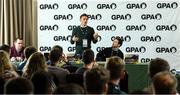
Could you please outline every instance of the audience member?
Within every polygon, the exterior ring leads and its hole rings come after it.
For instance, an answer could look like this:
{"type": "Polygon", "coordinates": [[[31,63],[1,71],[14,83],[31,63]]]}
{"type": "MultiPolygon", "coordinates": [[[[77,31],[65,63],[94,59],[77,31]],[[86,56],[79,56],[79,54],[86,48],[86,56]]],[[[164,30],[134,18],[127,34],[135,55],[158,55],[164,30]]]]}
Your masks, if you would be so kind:
{"type": "Polygon", "coordinates": [[[30,57],[29,57],[25,66],[23,69],[23,75],[22,76],[27,78],[30,79],[30,78],[34,72],[41,70],[43,71],[47,71],[47,65],[45,61],[45,59],[42,53],[38,52],[33,53],[30,57]]]}
{"type": "MultiPolygon", "coordinates": [[[[170,71],[170,67],[169,63],[165,60],[161,58],[154,58],[156,59],[152,59],[149,64],[149,73],[151,80],[154,76],[154,75],[158,73],[159,72],[166,71],[170,71]]],[[[150,86],[147,87],[143,89],[144,91],[152,94],[154,93],[153,88],[151,83],[150,86]]]]}
{"type": "Polygon", "coordinates": [[[84,66],[77,69],[76,73],[82,74],[86,71],[92,69],[93,67],[96,63],[94,59],[94,53],[91,49],[87,49],[83,52],[82,56],[82,60],[84,64],[84,66]]]}
{"type": "Polygon", "coordinates": [[[95,68],[94,68],[85,72],[84,75],[84,85],[86,90],[88,94],[106,94],[108,90],[108,83],[110,76],[109,71],[104,68],[97,67],[95,68]]]}
{"type": "Polygon", "coordinates": [[[62,51],[59,49],[55,48],[51,50],[50,53],[49,57],[51,62],[50,66],[48,66],[48,71],[53,74],[55,78],[57,78],[58,81],[54,83],[56,83],[56,85],[66,83],[66,75],[69,74],[69,71],[60,67],[57,66],[61,64],[62,64],[61,61],[62,51]]]}
{"type": "Polygon", "coordinates": [[[125,94],[125,92],[121,90],[119,85],[120,79],[123,79],[124,78],[125,70],[125,63],[121,58],[117,56],[112,56],[114,57],[110,57],[110,58],[105,66],[108,71],[109,69],[110,73],[110,80],[108,84],[109,88],[108,86],[108,94],[125,94]]]}
{"type": "Polygon", "coordinates": [[[164,72],[160,72],[155,75],[154,76],[152,79],[153,85],[155,92],[155,94],[172,94],[177,95],[177,89],[176,91],[177,87],[177,81],[176,77],[172,75],[169,71],[162,71],[164,72]]]}
{"type": "Polygon", "coordinates": [[[106,58],[108,58],[112,56],[118,56],[123,59],[124,59],[124,55],[122,51],[119,49],[122,45],[123,41],[119,36],[116,36],[115,39],[114,39],[111,47],[106,48],[98,53],[97,53],[96,57],[96,61],[106,61],[106,58]]]}
{"type": "Polygon", "coordinates": [[[10,46],[5,44],[4,44],[0,46],[0,50],[3,50],[6,51],[9,55],[10,51],[10,46]]]}
{"type": "MultiPolygon", "coordinates": [[[[61,55],[60,59],[59,57],[60,60],[59,60],[61,64],[56,65],[59,67],[64,67],[68,62],[67,56],[63,53],[63,48],[62,47],[58,45],[54,45],[52,48],[52,50],[55,49],[57,49],[62,52],[61,55]]],[[[50,65],[51,63],[51,61],[49,59],[50,59],[48,55],[48,61],[47,64],[50,65]]]]}
{"type": "Polygon", "coordinates": [[[9,56],[10,55],[6,54],[8,53],[2,50],[0,50],[0,75],[4,80],[8,80],[12,78],[18,77],[18,75],[13,68],[13,67],[10,61],[9,56]]]}
{"type": "Polygon", "coordinates": [[[85,92],[83,88],[79,85],[74,83],[69,83],[67,84],[59,85],[54,92],[54,94],[85,94],[85,92]]]}
{"type": "Polygon", "coordinates": [[[32,75],[31,80],[34,86],[34,94],[52,94],[56,86],[55,85],[53,81],[53,78],[51,74],[45,71],[38,71],[36,72],[32,75]]]}
{"type": "Polygon", "coordinates": [[[55,47],[54,45],[52,49],[55,49],[56,48],[60,50],[61,52],[62,50],[61,63],[62,63],[64,64],[68,62],[67,56],[64,54],[63,49],[61,46],[57,45],[55,45],[55,47]],[[64,62],[65,63],[63,63],[63,62],[64,62]]]}
{"type": "Polygon", "coordinates": [[[11,61],[22,61],[24,58],[24,54],[23,50],[24,52],[23,39],[21,38],[17,38],[14,42],[13,46],[10,48],[10,55],[11,61]]]}
{"type": "Polygon", "coordinates": [[[21,70],[22,72],[22,70],[26,64],[28,59],[33,53],[37,52],[36,48],[32,46],[29,46],[25,48],[24,51],[25,58],[23,62],[19,63],[18,68],[17,66],[18,70],[21,70]]]}
{"type": "Polygon", "coordinates": [[[27,79],[23,78],[19,78],[21,77],[14,79],[13,79],[6,82],[4,90],[6,91],[4,91],[6,95],[7,94],[33,94],[33,85],[31,81],[27,79]]]}

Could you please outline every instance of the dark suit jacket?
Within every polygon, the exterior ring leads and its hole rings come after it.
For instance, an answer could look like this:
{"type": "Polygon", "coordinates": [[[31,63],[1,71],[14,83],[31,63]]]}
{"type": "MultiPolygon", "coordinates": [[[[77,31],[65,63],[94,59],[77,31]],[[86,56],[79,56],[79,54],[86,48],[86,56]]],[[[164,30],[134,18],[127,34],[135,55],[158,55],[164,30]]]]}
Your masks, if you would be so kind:
{"type": "Polygon", "coordinates": [[[110,48],[106,48],[98,53],[97,53],[96,57],[96,61],[106,61],[106,58],[108,58],[112,56],[118,56],[123,59],[124,59],[124,55],[122,51],[119,49],[117,50],[119,51],[114,51],[113,52],[112,47],[108,47],[110,48]]]}

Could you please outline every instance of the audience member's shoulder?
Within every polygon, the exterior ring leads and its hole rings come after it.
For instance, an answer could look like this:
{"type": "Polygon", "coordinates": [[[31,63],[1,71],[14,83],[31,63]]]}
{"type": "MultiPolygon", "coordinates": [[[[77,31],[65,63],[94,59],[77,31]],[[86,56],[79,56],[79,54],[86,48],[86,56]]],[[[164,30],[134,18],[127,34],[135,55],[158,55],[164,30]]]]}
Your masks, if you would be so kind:
{"type": "Polygon", "coordinates": [[[11,70],[5,70],[5,72],[0,76],[5,80],[7,80],[19,77],[19,76],[15,71],[11,70]]]}
{"type": "Polygon", "coordinates": [[[52,66],[48,66],[48,71],[51,71],[49,72],[54,71],[60,72],[69,73],[69,71],[63,68],[52,66]]]}

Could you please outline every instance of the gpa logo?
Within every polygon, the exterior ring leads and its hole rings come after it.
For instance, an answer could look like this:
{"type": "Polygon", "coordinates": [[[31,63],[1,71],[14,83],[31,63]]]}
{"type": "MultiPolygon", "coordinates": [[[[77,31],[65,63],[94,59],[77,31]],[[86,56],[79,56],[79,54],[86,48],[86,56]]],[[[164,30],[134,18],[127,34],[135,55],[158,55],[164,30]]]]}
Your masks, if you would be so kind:
{"type": "Polygon", "coordinates": [[[99,25],[95,28],[99,31],[115,31],[116,30],[116,26],[114,25],[109,25],[111,26],[107,25],[99,25]]]}
{"type": "Polygon", "coordinates": [[[175,47],[169,47],[171,48],[165,47],[157,47],[156,50],[157,53],[176,53],[177,52],[177,48],[175,47]]]}
{"type": "Polygon", "coordinates": [[[112,15],[111,18],[113,20],[130,20],[131,18],[131,14],[127,14],[125,15],[112,15]]]}
{"type": "Polygon", "coordinates": [[[97,40],[99,43],[102,39],[102,37],[100,36],[98,36],[97,40]]]}
{"type": "Polygon", "coordinates": [[[143,3],[138,4],[140,3],[135,4],[137,3],[128,3],[126,6],[127,9],[144,9],[148,6],[147,5],[144,1],[143,3]]]}
{"type": "Polygon", "coordinates": [[[172,25],[157,25],[156,28],[157,31],[176,31],[177,30],[177,26],[174,24],[172,25]]]}
{"type": "Polygon", "coordinates": [[[127,52],[130,53],[128,52],[135,53],[145,53],[146,52],[146,48],[143,46],[139,47],[128,47],[126,48],[126,52],[127,52]]]}
{"type": "Polygon", "coordinates": [[[59,29],[58,25],[54,24],[56,25],[50,26],[52,25],[41,25],[40,28],[41,31],[57,31],[59,29]]]}
{"type": "Polygon", "coordinates": [[[96,51],[99,52],[105,49],[107,47],[98,47],[97,46],[96,51]]]}
{"type": "Polygon", "coordinates": [[[140,61],[142,63],[147,63],[151,61],[153,59],[151,58],[141,58],[140,61]]]}
{"type": "Polygon", "coordinates": [[[87,9],[87,4],[85,3],[81,3],[83,4],[68,4],[68,8],[71,9],[83,9],[83,10],[87,9]]]}
{"type": "Polygon", "coordinates": [[[74,47],[69,47],[67,48],[68,52],[75,52],[76,48],[74,47]]]}
{"type": "Polygon", "coordinates": [[[68,30],[72,31],[74,28],[79,27],[75,25],[69,25],[68,28],[68,30]]]}
{"type": "Polygon", "coordinates": [[[101,20],[102,19],[102,15],[100,14],[94,15],[90,15],[89,13],[88,18],[91,20],[101,20]]]}
{"type": "Polygon", "coordinates": [[[46,51],[51,51],[51,47],[49,46],[40,46],[39,49],[39,51],[43,52],[46,51]]]}
{"type": "Polygon", "coordinates": [[[117,7],[116,3],[113,3],[109,4],[97,4],[97,9],[113,9],[113,10],[117,8],[117,7]]]}
{"type": "MultiPolygon", "coordinates": [[[[132,41],[131,40],[131,36],[127,35],[126,36],[122,36],[120,37],[123,41],[128,42],[132,41]]],[[[111,41],[115,41],[114,40],[116,36],[112,36],[111,39],[111,41]]]]}
{"type": "Polygon", "coordinates": [[[161,36],[157,35],[158,36],[153,37],[155,36],[142,36],[141,39],[142,42],[160,42],[161,40],[161,36]]]}
{"type": "Polygon", "coordinates": [[[54,36],[53,39],[55,41],[69,41],[69,43],[71,39],[71,35],[67,35],[69,36],[54,36]]]}
{"type": "Polygon", "coordinates": [[[42,10],[57,10],[59,7],[60,6],[56,3],[52,4],[40,4],[39,8],[42,10]]]}
{"type": "Polygon", "coordinates": [[[178,7],[178,3],[176,2],[172,2],[174,3],[158,3],[157,6],[158,9],[165,9],[163,8],[168,9],[176,9],[178,7]]]}
{"type": "Polygon", "coordinates": [[[126,28],[127,31],[145,31],[146,30],[146,26],[143,24],[139,26],[137,25],[127,25],[126,28]]]}
{"type": "Polygon", "coordinates": [[[73,15],[71,14],[67,14],[69,15],[54,15],[54,20],[72,20],[73,19],[73,15]]]}
{"type": "Polygon", "coordinates": [[[158,20],[162,19],[162,15],[159,13],[155,14],[145,14],[141,15],[141,19],[144,20],[158,20]]]}

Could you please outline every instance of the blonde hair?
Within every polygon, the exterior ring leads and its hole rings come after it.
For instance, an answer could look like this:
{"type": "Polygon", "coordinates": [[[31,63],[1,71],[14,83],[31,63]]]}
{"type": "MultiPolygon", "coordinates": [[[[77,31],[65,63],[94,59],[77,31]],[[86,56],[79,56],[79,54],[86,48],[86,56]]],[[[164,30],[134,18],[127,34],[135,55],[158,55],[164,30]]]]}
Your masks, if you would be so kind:
{"type": "Polygon", "coordinates": [[[2,50],[0,50],[0,75],[4,73],[6,69],[7,70],[13,70],[13,68],[10,60],[9,57],[8,53],[2,50]]]}
{"type": "Polygon", "coordinates": [[[43,54],[39,52],[36,52],[34,53],[29,57],[25,66],[23,70],[23,76],[30,78],[34,72],[35,73],[37,71],[42,70],[43,71],[47,71],[47,66],[45,60],[45,58],[43,54]]]}
{"type": "Polygon", "coordinates": [[[107,70],[108,69],[110,72],[110,80],[113,79],[117,79],[121,77],[119,76],[122,76],[124,72],[125,68],[125,64],[124,60],[117,56],[113,56],[112,58],[111,56],[105,66],[107,70]]]}

